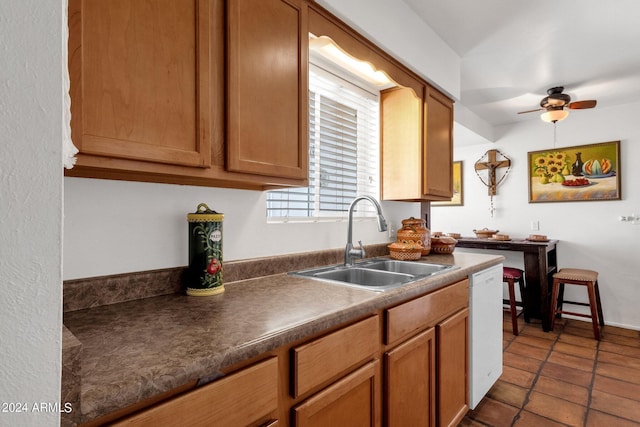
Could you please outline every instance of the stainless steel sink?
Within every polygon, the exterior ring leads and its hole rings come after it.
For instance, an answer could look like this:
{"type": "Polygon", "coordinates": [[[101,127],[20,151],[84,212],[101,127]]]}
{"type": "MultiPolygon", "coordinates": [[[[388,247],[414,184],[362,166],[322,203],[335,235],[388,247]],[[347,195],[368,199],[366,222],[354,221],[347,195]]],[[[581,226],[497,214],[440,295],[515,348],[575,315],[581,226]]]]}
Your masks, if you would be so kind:
{"type": "Polygon", "coordinates": [[[377,270],[423,276],[428,276],[446,270],[450,270],[452,266],[448,265],[421,263],[393,260],[374,260],[376,261],[363,262],[359,267],[377,270]]]}
{"type": "Polygon", "coordinates": [[[356,263],[352,266],[346,266],[342,264],[292,272],[288,274],[323,280],[347,286],[351,286],[380,292],[406,285],[413,282],[458,268],[454,266],[448,265],[391,260],[384,258],[375,258],[356,263]]]}
{"type": "Polygon", "coordinates": [[[414,276],[407,274],[395,273],[379,270],[375,270],[363,268],[354,267],[348,268],[338,268],[328,271],[317,273],[313,277],[344,282],[356,285],[375,287],[387,286],[397,283],[404,283],[412,280],[414,276]]]}

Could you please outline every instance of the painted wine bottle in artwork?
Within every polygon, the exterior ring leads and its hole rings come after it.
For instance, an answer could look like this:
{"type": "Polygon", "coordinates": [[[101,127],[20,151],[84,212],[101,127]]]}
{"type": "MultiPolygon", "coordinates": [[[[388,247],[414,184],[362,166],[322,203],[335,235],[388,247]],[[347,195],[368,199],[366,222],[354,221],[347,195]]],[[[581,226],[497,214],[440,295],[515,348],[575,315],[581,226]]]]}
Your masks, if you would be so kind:
{"type": "Polygon", "coordinates": [[[576,152],[576,160],[572,165],[572,175],[578,177],[583,175],[583,171],[582,170],[583,166],[583,162],[581,156],[582,152],[576,152]]]}

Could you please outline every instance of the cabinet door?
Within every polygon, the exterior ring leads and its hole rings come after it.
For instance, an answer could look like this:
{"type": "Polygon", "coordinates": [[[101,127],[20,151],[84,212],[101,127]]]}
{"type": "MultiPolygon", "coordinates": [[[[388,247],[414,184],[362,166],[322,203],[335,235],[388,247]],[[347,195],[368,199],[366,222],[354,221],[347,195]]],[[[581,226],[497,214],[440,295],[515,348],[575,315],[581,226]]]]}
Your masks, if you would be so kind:
{"type": "Polygon", "coordinates": [[[300,0],[229,0],[228,5],[228,109],[227,168],[231,171],[287,178],[308,179],[308,25],[306,4],[300,0]]]}
{"type": "Polygon", "coordinates": [[[314,395],[293,409],[294,423],[295,427],[323,427],[332,426],[371,427],[380,425],[380,385],[380,360],[374,360],[314,395]]]}
{"type": "Polygon", "coordinates": [[[453,116],[453,104],[451,100],[431,87],[425,86],[422,93],[416,94],[411,88],[401,87],[381,91],[381,153],[382,199],[387,200],[447,200],[453,196],[453,142],[452,138],[453,116]]]}
{"type": "Polygon", "coordinates": [[[417,426],[435,426],[435,369],[436,365],[435,344],[435,328],[432,328],[410,339],[385,353],[385,415],[386,425],[390,427],[417,426]]]}
{"type": "Polygon", "coordinates": [[[210,122],[210,94],[209,90],[211,38],[210,29],[211,9],[209,0],[161,0],[150,2],[123,0],[69,0],[70,32],[69,36],[72,121],[72,136],[81,153],[113,158],[130,159],[207,168],[211,161],[210,122]]]}
{"type": "Polygon", "coordinates": [[[423,189],[424,195],[436,200],[440,198],[450,199],[453,195],[453,129],[453,102],[434,88],[428,87],[425,101],[426,105],[425,112],[425,137],[424,160],[423,189]]]}
{"type": "Polygon", "coordinates": [[[468,403],[468,329],[469,309],[464,309],[441,323],[437,325],[437,397],[438,403],[437,426],[455,426],[462,420],[469,408],[468,403]]]}
{"type": "Polygon", "coordinates": [[[422,123],[423,111],[423,104],[422,93],[417,94],[410,88],[404,88],[398,87],[381,92],[380,110],[381,124],[381,196],[383,200],[411,200],[420,198],[422,194],[422,153],[423,131],[422,123]]]}

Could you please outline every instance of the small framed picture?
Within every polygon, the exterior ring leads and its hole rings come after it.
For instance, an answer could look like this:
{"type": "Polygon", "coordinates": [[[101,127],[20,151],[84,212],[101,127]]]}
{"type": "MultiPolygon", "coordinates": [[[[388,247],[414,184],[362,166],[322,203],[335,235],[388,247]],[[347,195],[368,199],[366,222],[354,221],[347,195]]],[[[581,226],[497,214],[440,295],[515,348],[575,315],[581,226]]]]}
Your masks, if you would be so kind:
{"type": "Polygon", "coordinates": [[[441,201],[431,202],[431,206],[463,206],[463,178],[462,161],[453,161],[453,198],[449,201],[441,201]]]}

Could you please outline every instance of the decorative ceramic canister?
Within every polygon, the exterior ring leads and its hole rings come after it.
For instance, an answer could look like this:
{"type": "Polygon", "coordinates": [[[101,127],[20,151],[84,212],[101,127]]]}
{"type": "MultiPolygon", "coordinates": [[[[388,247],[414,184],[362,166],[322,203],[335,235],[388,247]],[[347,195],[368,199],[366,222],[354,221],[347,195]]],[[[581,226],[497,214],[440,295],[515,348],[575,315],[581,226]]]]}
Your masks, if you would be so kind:
{"type": "Polygon", "coordinates": [[[209,296],[224,292],[222,261],[222,226],[224,215],[212,210],[204,203],[200,203],[197,207],[196,212],[187,214],[189,226],[189,263],[186,288],[187,295],[196,296],[209,296]]]}
{"type": "Polygon", "coordinates": [[[422,256],[428,255],[430,251],[431,247],[430,231],[426,226],[425,220],[417,218],[411,217],[408,219],[402,220],[402,228],[397,233],[397,241],[409,243],[412,242],[422,246],[422,256]]]}

